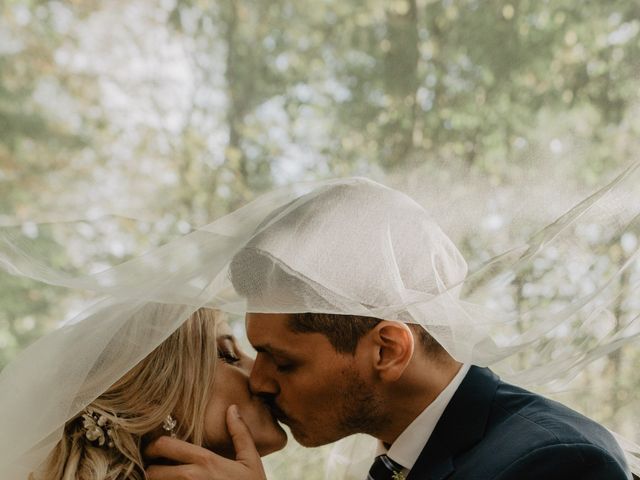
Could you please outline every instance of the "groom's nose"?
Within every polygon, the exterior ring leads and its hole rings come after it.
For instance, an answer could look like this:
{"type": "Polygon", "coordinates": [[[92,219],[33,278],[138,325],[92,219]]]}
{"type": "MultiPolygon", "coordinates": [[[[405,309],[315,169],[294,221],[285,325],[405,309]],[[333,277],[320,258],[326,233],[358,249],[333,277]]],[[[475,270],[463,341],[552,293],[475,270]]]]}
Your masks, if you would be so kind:
{"type": "Polygon", "coordinates": [[[258,395],[277,395],[279,392],[279,386],[273,377],[270,373],[273,367],[260,351],[257,355],[250,373],[249,380],[249,385],[253,394],[258,395]]]}

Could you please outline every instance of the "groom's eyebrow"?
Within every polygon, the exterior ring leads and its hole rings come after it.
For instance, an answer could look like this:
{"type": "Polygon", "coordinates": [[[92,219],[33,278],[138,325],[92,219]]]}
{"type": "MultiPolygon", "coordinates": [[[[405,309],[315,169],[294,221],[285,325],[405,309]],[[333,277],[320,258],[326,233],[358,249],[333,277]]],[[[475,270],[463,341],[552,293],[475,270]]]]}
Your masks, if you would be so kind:
{"type": "Polygon", "coordinates": [[[290,353],[277,347],[271,346],[273,345],[266,343],[268,344],[260,345],[255,345],[254,348],[257,352],[261,353],[274,354],[279,355],[286,356],[290,355],[290,353]]]}

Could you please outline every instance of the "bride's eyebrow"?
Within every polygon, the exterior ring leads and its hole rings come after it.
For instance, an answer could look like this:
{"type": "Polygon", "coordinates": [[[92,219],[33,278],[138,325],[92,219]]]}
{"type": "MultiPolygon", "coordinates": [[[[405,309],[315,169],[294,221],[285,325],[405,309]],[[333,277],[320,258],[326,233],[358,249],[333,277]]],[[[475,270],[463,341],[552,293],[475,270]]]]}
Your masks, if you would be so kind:
{"type": "Polygon", "coordinates": [[[219,335],[216,340],[223,343],[228,341],[232,343],[234,351],[236,348],[237,350],[237,344],[236,340],[234,336],[229,334],[225,334],[223,335],[219,335]]]}

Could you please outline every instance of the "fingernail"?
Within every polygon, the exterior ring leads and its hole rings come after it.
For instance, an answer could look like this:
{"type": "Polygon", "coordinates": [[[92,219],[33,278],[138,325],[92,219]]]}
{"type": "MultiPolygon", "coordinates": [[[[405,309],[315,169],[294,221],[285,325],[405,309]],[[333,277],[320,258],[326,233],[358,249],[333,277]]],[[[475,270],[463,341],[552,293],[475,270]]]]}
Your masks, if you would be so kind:
{"type": "Polygon", "coordinates": [[[237,418],[241,418],[239,411],[236,405],[231,405],[230,407],[232,415],[237,418]]]}

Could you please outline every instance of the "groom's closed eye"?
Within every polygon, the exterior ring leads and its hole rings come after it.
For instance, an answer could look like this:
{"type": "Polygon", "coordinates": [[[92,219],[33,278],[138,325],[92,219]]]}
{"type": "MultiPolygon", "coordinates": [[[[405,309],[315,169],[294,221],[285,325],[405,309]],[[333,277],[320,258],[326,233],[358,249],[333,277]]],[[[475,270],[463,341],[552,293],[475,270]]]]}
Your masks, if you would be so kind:
{"type": "Polygon", "coordinates": [[[297,366],[295,363],[286,361],[281,359],[274,359],[274,362],[276,366],[277,371],[281,373],[289,373],[295,370],[296,366],[297,366]]]}
{"type": "Polygon", "coordinates": [[[299,362],[292,358],[283,351],[269,345],[264,346],[256,346],[254,347],[257,352],[267,357],[267,359],[275,365],[276,369],[279,373],[290,373],[296,369],[299,365],[299,362]]]}

